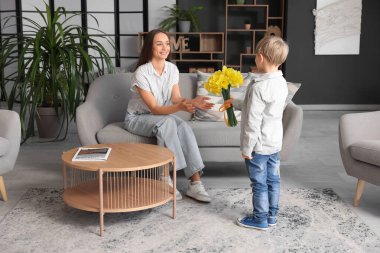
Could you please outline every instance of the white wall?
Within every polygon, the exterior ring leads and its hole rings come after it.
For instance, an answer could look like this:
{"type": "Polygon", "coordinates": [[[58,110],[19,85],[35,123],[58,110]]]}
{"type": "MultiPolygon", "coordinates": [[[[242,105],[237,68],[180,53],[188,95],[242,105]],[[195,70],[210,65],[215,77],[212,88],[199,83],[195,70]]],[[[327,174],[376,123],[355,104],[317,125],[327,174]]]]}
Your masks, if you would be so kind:
{"type": "Polygon", "coordinates": [[[81,9],[81,1],[79,0],[55,0],[55,7],[63,7],[67,10],[65,11],[80,11],[81,9]]]}
{"type": "Polygon", "coordinates": [[[153,29],[158,28],[158,24],[165,18],[166,18],[166,14],[164,10],[161,8],[164,6],[171,6],[176,3],[176,0],[158,0],[160,1],[154,0],[148,0],[148,8],[149,22],[148,26],[149,30],[153,29]]]}
{"type": "Polygon", "coordinates": [[[16,9],[15,5],[15,1],[13,0],[1,0],[0,3],[0,10],[5,11],[10,10],[14,10],[16,9]]]}

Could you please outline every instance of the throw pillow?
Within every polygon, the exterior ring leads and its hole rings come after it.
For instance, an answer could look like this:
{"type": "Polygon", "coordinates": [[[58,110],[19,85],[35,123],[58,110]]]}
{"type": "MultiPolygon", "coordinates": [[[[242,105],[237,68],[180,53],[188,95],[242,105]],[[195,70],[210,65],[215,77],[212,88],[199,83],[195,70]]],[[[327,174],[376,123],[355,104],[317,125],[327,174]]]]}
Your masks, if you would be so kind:
{"type": "MultiPolygon", "coordinates": [[[[214,107],[208,110],[203,110],[197,109],[194,115],[194,119],[201,121],[224,121],[224,112],[219,111],[220,106],[224,103],[222,96],[218,96],[212,93],[210,93],[204,88],[204,84],[207,80],[213,73],[206,73],[197,71],[197,95],[206,96],[210,98],[209,102],[214,103],[214,107]]],[[[247,87],[251,80],[251,76],[247,74],[243,74],[244,80],[243,84],[238,88],[231,88],[230,93],[233,98],[241,100],[244,100],[245,92],[247,87]]],[[[241,117],[241,111],[235,109],[235,115],[237,120],[240,121],[241,117]]]]}

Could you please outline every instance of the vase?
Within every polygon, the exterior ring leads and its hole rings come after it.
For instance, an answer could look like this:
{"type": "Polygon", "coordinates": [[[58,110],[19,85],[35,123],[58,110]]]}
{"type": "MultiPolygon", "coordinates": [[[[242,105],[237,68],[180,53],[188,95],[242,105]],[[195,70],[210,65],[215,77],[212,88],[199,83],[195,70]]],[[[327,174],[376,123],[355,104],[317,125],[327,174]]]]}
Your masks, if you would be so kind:
{"type": "Polygon", "coordinates": [[[179,32],[183,32],[186,33],[190,31],[191,22],[189,21],[179,21],[179,32]]]}
{"type": "MultiPolygon", "coordinates": [[[[58,116],[54,108],[55,107],[37,107],[37,112],[36,119],[37,127],[40,139],[41,138],[55,138],[59,135],[62,124],[63,116],[62,117],[58,117],[58,116]]],[[[59,113],[61,112],[61,108],[59,108],[59,113]]]]}

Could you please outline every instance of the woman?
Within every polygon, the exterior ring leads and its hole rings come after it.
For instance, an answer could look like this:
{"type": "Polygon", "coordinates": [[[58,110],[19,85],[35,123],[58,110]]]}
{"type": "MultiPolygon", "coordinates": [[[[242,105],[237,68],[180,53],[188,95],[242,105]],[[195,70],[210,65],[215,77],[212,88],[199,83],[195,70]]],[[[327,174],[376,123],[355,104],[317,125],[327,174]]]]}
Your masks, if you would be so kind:
{"type": "MultiPolygon", "coordinates": [[[[193,131],[187,123],[180,118],[172,114],[178,111],[186,111],[194,114],[195,108],[199,108],[203,110],[212,108],[213,104],[207,102],[208,98],[199,96],[191,100],[181,97],[178,83],[179,81],[179,72],[177,66],[167,61],[170,51],[170,44],[169,37],[163,30],[151,30],[144,39],[144,43],[135,72],[132,78],[132,97],[128,104],[128,108],[125,123],[125,128],[129,131],[138,135],[150,137],[156,136],[158,145],[167,147],[174,153],[176,160],[177,170],[184,169],[185,176],[190,180],[186,195],[202,202],[210,202],[211,198],[205,190],[200,178],[204,166],[193,131]]],[[[178,199],[181,199],[181,194],[177,191],[178,199]]]]}

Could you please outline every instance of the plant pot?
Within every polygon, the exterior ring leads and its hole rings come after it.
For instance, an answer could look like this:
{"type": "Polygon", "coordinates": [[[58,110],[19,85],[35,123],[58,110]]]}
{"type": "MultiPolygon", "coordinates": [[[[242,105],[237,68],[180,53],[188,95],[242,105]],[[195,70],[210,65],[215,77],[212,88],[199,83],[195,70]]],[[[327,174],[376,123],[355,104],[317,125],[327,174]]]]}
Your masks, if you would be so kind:
{"type": "MultiPolygon", "coordinates": [[[[58,117],[55,111],[54,107],[38,107],[37,110],[36,120],[39,136],[41,138],[55,138],[58,136],[60,128],[62,124],[62,120],[58,117]]],[[[59,111],[60,113],[60,108],[59,111]]]]}
{"type": "Polygon", "coordinates": [[[245,23],[244,26],[245,29],[247,30],[251,29],[251,24],[249,23],[245,23]]]}
{"type": "Polygon", "coordinates": [[[245,4],[245,0],[236,0],[236,4],[240,5],[245,4]]]}
{"type": "Polygon", "coordinates": [[[189,21],[179,21],[178,26],[179,24],[179,32],[185,32],[185,33],[190,31],[191,22],[189,21]]]}

